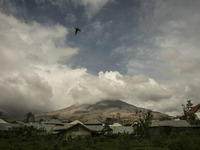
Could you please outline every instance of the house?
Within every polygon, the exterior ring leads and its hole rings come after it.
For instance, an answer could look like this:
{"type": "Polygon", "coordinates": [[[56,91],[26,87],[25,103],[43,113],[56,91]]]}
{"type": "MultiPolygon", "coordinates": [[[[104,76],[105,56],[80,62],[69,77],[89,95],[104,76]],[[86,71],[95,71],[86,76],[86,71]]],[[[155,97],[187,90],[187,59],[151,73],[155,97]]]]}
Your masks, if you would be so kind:
{"type": "Polygon", "coordinates": [[[98,135],[103,134],[103,131],[105,127],[97,125],[83,125],[86,127],[92,131],[93,131],[92,134],[94,136],[98,135]]]}
{"type": "Polygon", "coordinates": [[[31,123],[33,122],[24,124],[26,126],[32,126],[37,129],[42,129],[47,133],[57,134],[58,132],[55,130],[62,129],[66,129],[64,128],[69,127],[69,124],[67,123],[62,123],[59,119],[55,118],[53,118],[47,121],[37,122],[31,123]]]}
{"type": "Polygon", "coordinates": [[[10,130],[11,128],[15,127],[19,127],[21,126],[17,124],[5,123],[0,123],[0,131],[6,132],[10,130]]]}
{"type": "Polygon", "coordinates": [[[65,127],[58,129],[54,129],[55,132],[58,132],[59,135],[68,138],[66,137],[70,137],[74,138],[80,136],[80,137],[91,136],[95,136],[103,134],[109,133],[113,131],[109,126],[93,125],[85,125],[81,123],[79,123],[72,125],[72,124],[67,127],[63,128],[65,127]]]}
{"type": "Polygon", "coordinates": [[[70,127],[62,128],[64,129],[60,129],[54,130],[60,133],[59,134],[59,135],[66,138],[71,137],[71,138],[75,138],[79,136],[82,137],[88,136],[92,136],[92,134],[94,131],[88,128],[84,125],[80,123],[76,123],[78,124],[71,125],[70,127]]]}
{"type": "Polygon", "coordinates": [[[0,131],[6,132],[10,130],[10,129],[14,127],[18,127],[21,125],[8,123],[2,119],[0,119],[0,131]]]}
{"type": "Polygon", "coordinates": [[[157,121],[152,121],[152,123],[150,127],[149,128],[149,132],[151,136],[163,134],[170,134],[172,132],[178,132],[186,130],[190,128],[192,126],[185,120],[180,120],[176,121],[172,120],[161,121],[155,120],[157,121]]]}
{"type": "Polygon", "coordinates": [[[195,114],[196,115],[196,119],[200,120],[200,104],[197,105],[192,107],[191,106],[187,113],[188,115],[195,114]]]}
{"type": "Polygon", "coordinates": [[[25,123],[21,121],[15,121],[11,122],[12,124],[25,125],[25,123]]]}

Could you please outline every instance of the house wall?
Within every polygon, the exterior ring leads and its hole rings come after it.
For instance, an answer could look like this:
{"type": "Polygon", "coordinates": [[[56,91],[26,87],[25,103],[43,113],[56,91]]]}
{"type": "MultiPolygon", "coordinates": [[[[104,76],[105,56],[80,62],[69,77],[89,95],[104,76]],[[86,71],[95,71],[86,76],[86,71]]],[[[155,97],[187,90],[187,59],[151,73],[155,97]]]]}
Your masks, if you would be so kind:
{"type": "Polygon", "coordinates": [[[198,119],[200,120],[200,109],[195,113],[198,119]]]}
{"type": "Polygon", "coordinates": [[[79,136],[83,136],[84,137],[89,135],[90,137],[91,133],[89,130],[88,130],[80,126],[74,126],[73,128],[69,129],[66,133],[66,137],[72,136],[70,137],[74,138],[79,136]]]}

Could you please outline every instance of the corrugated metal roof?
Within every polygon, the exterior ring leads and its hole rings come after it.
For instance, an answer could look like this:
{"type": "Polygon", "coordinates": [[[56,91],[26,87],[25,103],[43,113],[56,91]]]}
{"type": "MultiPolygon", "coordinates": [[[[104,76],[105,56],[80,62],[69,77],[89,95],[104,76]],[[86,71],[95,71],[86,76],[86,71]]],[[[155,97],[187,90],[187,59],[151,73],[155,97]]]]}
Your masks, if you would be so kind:
{"type": "Polygon", "coordinates": [[[174,121],[170,120],[165,120],[167,121],[152,121],[151,127],[168,126],[173,127],[187,127],[192,126],[185,120],[174,121]]]}
{"type": "Polygon", "coordinates": [[[58,130],[64,130],[69,128],[71,126],[68,125],[64,125],[66,126],[54,126],[52,130],[55,130],[53,131],[58,130]]]}
{"type": "Polygon", "coordinates": [[[60,120],[56,119],[50,119],[50,120],[43,122],[46,124],[53,124],[54,125],[59,124],[63,124],[60,120]]]}
{"type": "Polygon", "coordinates": [[[113,126],[123,126],[119,123],[115,123],[112,125],[110,125],[110,127],[113,126]]]}
{"type": "Polygon", "coordinates": [[[86,125],[99,125],[103,124],[96,119],[92,119],[94,120],[89,120],[84,123],[86,125]]]}
{"type": "Polygon", "coordinates": [[[0,123],[0,130],[3,131],[8,131],[10,128],[15,127],[19,127],[21,125],[16,124],[4,123],[0,123]]]}
{"type": "Polygon", "coordinates": [[[11,123],[22,125],[26,124],[25,123],[21,121],[15,121],[11,123]]]}
{"type": "Polygon", "coordinates": [[[0,118],[0,123],[7,123],[7,122],[0,118]]]}
{"type": "Polygon", "coordinates": [[[133,133],[133,127],[129,126],[110,126],[110,127],[113,131],[114,134],[121,133],[129,133],[129,134],[133,133]]]}
{"type": "Polygon", "coordinates": [[[96,132],[103,131],[101,130],[105,127],[98,125],[99,126],[91,125],[85,125],[86,127],[93,131],[98,131],[96,132]]]}
{"type": "Polygon", "coordinates": [[[80,124],[84,124],[78,120],[76,120],[68,124],[70,125],[74,125],[79,123],[80,124]]]}
{"type": "Polygon", "coordinates": [[[74,127],[75,126],[81,126],[86,129],[90,131],[93,131],[98,132],[103,130],[101,129],[105,128],[103,126],[89,125],[90,126],[79,123],[77,123],[77,124],[66,126],[61,127],[60,125],[60,127],[58,126],[53,128],[53,131],[59,131],[68,130],[74,127]]]}

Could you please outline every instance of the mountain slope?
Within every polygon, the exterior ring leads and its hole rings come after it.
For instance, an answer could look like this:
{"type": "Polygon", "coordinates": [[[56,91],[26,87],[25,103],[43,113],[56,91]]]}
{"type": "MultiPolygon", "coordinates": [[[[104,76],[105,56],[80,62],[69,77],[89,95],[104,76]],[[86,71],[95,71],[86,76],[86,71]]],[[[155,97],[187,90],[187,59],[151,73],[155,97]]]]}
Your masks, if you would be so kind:
{"type": "MultiPolygon", "coordinates": [[[[92,119],[97,119],[100,121],[104,121],[108,118],[116,119],[131,120],[133,121],[138,119],[138,118],[143,116],[143,112],[147,111],[147,109],[137,107],[133,105],[127,103],[120,100],[106,100],[98,102],[94,104],[73,105],[67,108],[56,111],[38,114],[34,115],[37,120],[42,119],[46,120],[52,118],[52,117],[56,117],[64,121],[71,121],[75,120],[86,121],[92,119]]],[[[156,119],[163,118],[163,117],[167,117],[167,115],[161,113],[155,112],[153,112],[155,120],[156,119]]]]}

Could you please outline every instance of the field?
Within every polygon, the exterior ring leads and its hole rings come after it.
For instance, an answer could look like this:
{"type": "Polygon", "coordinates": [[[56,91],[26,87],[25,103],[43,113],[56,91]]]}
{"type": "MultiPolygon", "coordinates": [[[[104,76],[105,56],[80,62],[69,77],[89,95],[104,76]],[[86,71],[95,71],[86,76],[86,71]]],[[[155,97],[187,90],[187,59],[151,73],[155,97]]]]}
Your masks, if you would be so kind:
{"type": "Polygon", "coordinates": [[[135,137],[134,135],[122,134],[113,134],[103,135],[95,137],[87,137],[83,138],[79,137],[75,139],[68,138],[67,140],[57,137],[59,136],[48,134],[50,135],[39,135],[39,132],[33,128],[28,128],[24,129],[17,129],[13,131],[7,132],[0,132],[0,150],[198,150],[200,149],[199,145],[200,141],[200,132],[192,133],[187,131],[179,133],[180,134],[174,133],[169,134],[171,135],[166,136],[166,135],[154,137],[144,138],[135,137]]]}

